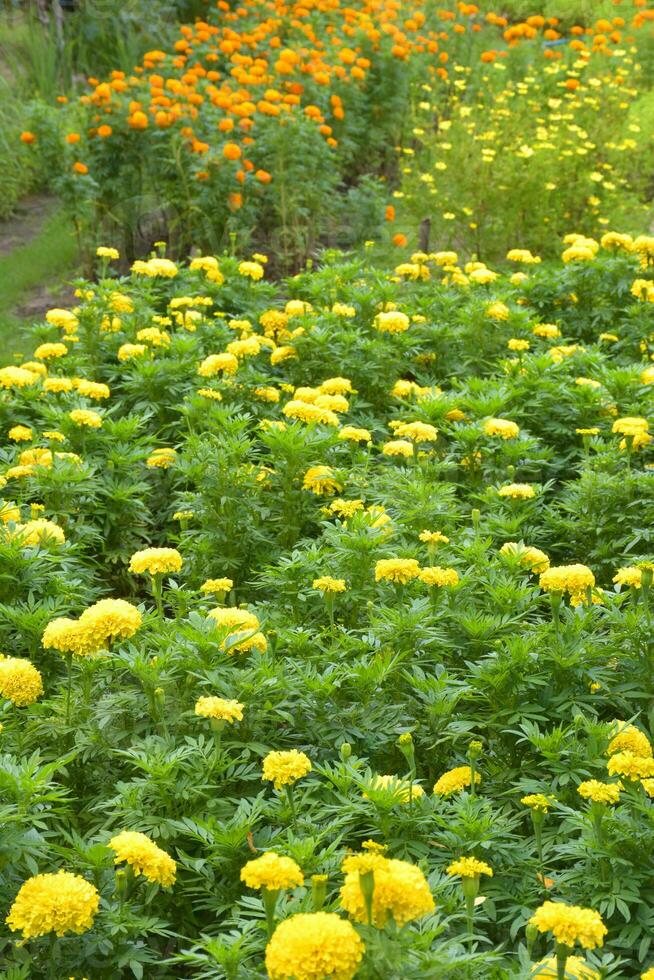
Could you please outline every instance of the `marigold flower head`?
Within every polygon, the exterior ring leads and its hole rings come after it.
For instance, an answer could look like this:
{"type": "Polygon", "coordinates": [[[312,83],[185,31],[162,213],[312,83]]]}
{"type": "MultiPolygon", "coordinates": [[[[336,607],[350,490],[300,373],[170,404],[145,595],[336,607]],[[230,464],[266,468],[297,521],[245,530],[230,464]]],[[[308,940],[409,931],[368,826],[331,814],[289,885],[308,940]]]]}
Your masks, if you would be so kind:
{"type": "Polygon", "coordinates": [[[617,722],[615,726],[618,730],[609,743],[607,750],[607,754],[611,756],[617,753],[626,751],[641,757],[651,757],[654,755],[651,744],[647,736],[641,731],[633,725],[617,722]]]}
{"type": "Polygon", "coordinates": [[[616,753],[610,757],[607,764],[607,768],[609,775],[617,776],[635,781],[644,779],[654,777],[654,759],[650,756],[640,756],[628,751],[622,751],[616,753]]]}
{"type": "Polygon", "coordinates": [[[148,836],[142,833],[133,831],[123,831],[109,840],[108,847],[114,851],[116,855],[114,861],[116,865],[125,862],[131,867],[135,875],[141,874],[151,882],[167,887],[174,884],[176,876],[176,863],[167,852],[158,847],[148,836]]]}
{"type": "Polygon", "coordinates": [[[15,536],[19,538],[21,544],[27,546],[41,546],[56,545],[65,543],[65,536],[62,528],[53,522],[42,518],[38,518],[17,526],[15,536]]]}
{"type": "Polygon", "coordinates": [[[231,578],[223,577],[224,578],[208,579],[200,586],[200,591],[204,593],[215,594],[223,594],[230,591],[233,587],[234,583],[231,578]]]}
{"type": "Polygon", "coordinates": [[[330,576],[325,576],[314,579],[312,583],[312,588],[325,593],[340,593],[345,592],[347,588],[345,580],[341,579],[337,579],[330,576]]]}
{"type": "MultiPolygon", "coordinates": [[[[470,786],[472,779],[472,771],[470,766],[460,766],[448,771],[441,775],[434,786],[433,792],[437,795],[442,796],[449,796],[470,786]]],[[[481,777],[479,773],[475,771],[475,785],[481,783],[481,777]]]]}
{"type": "Polygon", "coordinates": [[[414,455],[414,446],[410,441],[401,439],[390,440],[382,446],[382,453],[388,456],[409,458],[414,455]]]}
{"type": "Polygon", "coordinates": [[[409,439],[416,443],[422,443],[436,441],[438,434],[438,429],[433,425],[419,421],[412,422],[403,422],[393,426],[395,435],[400,437],[409,439]]]}
{"type": "Polygon", "coordinates": [[[587,566],[580,564],[573,564],[564,566],[552,566],[541,574],[539,582],[541,589],[548,592],[567,592],[571,594],[583,593],[587,588],[593,588],[595,584],[595,576],[587,566]]]}
{"type": "Polygon", "coordinates": [[[504,498],[519,499],[523,500],[535,498],[535,488],[529,484],[523,484],[513,483],[502,487],[498,491],[498,495],[504,498]]]}
{"type": "Polygon", "coordinates": [[[264,274],[263,266],[260,263],[252,261],[244,261],[239,264],[238,269],[239,274],[256,282],[262,279],[264,274]]]}
{"type": "Polygon", "coordinates": [[[81,396],[90,398],[97,401],[105,400],[110,397],[110,389],[106,384],[97,382],[88,379],[80,378],[73,380],[74,387],[81,396]]]}
{"type": "Polygon", "coordinates": [[[418,561],[414,559],[391,558],[378,560],[375,567],[375,579],[377,582],[382,581],[387,581],[397,584],[406,584],[416,578],[420,575],[420,567],[418,561]]]}
{"type": "Polygon", "coordinates": [[[168,574],[181,571],[183,560],[181,555],[176,549],[168,548],[148,548],[134,553],[130,560],[129,571],[138,574],[148,573],[151,575],[168,574]]]}
{"type": "Polygon", "coordinates": [[[53,343],[45,343],[38,346],[34,352],[34,357],[39,360],[44,360],[57,359],[65,356],[69,353],[66,344],[59,342],[53,343]]]}
{"type": "Polygon", "coordinates": [[[506,542],[500,550],[500,554],[506,556],[513,556],[517,558],[520,564],[528,568],[533,572],[537,573],[541,573],[549,568],[549,557],[542,551],[534,547],[514,542],[506,542]]]}
{"type": "Polygon", "coordinates": [[[13,366],[0,368],[0,388],[22,388],[39,382],[39,376],[36,372],[19,367],[13,366]]]}
{"type": "Polygon", "coordinates": [[[605,783],[594,779],[580,783],[576,790],[582,798],[605,805],[618,803],[620,799],[621,783],[605,783]]]}
{"type": "MultiPolygon", "coordinates": [[[[372,923],[382,929],[390,915],[400,928],[409,922],[422,917],[432,912],[435,906],[428,884],[420,868],[407,862],[375,855],[376,859],[373,871],[374,879],[374,887],[372,901],[372,923]]],[[[361,885],[359,869],[347,872],[340,894],[342,907],[358,922],[367,922],[366,904],[361,885]]]]}
{"type": "Polygon", "coordinates": [[[476,878],[483,874],[492,877],[493,875],[493,869],[486,863],[472,856],[467,857],[462,857],[450,863],[446,870],[447,874],[451,876],[458,876],[464,878],[476,878]]]}
{"type": "Polygon", "coordinates": [[[267,642],[265,637],[259,630],[260,625],[258,617],[247,610],[232,607],[228,608],[216,607],[208,612],[207,616],[214,620],[217,627],[227,632],[227,637],[222,646],[228,646],[229,652],[246,652],[254,648],[264,653],[267,648],[267,642]],[[238,634],[244,634],[236,643],[227,643],[228,639],[238,634]]]}
{"type": "Polygon", "coordinates": [[[409,317],[406,314],[396,310],[382,311],[376,315],[373,322],[373,326],[381,333],[401,333],[407,331],[410,325],[409,317]]]}
{"type": "Polygon", "coordinates": [[[264,758],[262,780],[273,782],[275,789],[279,790],[285,786],[293,784],[312,770],[312,763],[306,754],[295,749],[285,751],[272,751],[264,758]]]}
{"type": "Polygon", "coordinates": [[[281,922],[275,931],[266,949],[266,969],[271,980],[352,980],[358,970],[365,948],[363,942],[351,924],[334,913],[314,912],[293,915],[281,922]]]}
{"type": "Polygon", "coordinates": [[[70,419],[76,426],[96,429],[101,427],[103,420],[100,414],[91,410],[81,409],[74,409],[68,413],[70,419]]]}
{"type": "Polygon", "coordinates": [[[201,717],[225,721],[232,724],[243,719],[243,709],[244,705],[235,700],[229,700],[214,696],[202,696],[196,701],[195,708],[195,714],[201,717]]]}
{"type": "Polygon", "coordinates": [[[177,452],[172,448],[161,448],[153,451],[146,459],[146,464],[148,468],[154,468],[167,469],[173,465],[177,458],[177,452]]]}
{"type": "Polygon", "coordinates": [[[9,657],[0,654],[0,696],[10,701],[17,707],[27,706],[35,702],[43,693],[42,677],[39,671],[28,659],[9,657]]]}
{"type": "Polygon", "coordinates": [[[578,906],[568,905],[564,903],[546,901],[536,911],[528,922],[542,932],[551,932],[557,942],[571,948],[577,943],[588,950],[602,946],[607,930],[600,915],[594,910],[578,906]]]}
{"type": "Polygon", "coordinates": [[[421,531],[419,535],[419,540],[430,545],[447,544],[451,541],[447,536],[438,531],[432,531],[424,529],[426,530],[421,531]]]}
{"type": "Polygon", "coordinates": [[[537,794],[529,794],[521,798],[520,802],[524,805],[529,807],[533,811],[543,813],[547,813],[557,801],[553,796],[548,796],[539,793],[537,794]]]}
{"type": "Polygon", "coordinates": [[[72,654],[78,656],[87,656],[98,653],[103,647],[103,642],[96,643],[92,635],[81,626],[79,621],[64,617],[59,617],[49,622],[45,628],[42,637],[42,644],[45,649],[54,649],[63,654],[72,654]]]}
{"type": "Polygon", "coordinates": [[[452,587],[457,585],[459,581],[459,577],[457,571],[451,568],[436,566],[421,568],[419,575],[420,580],[431,587],[452,587]]]}
{"type": "Polygon", "coordinates": [[[272,851],[265,853],[260,857],[250,861],[242,868],[240,878],[248,887],[258,889],[265,888],[269,890],[288,889],[302,886],[304,882],[304,876],[298,864],[291,858],[279,855],[272,851]]]}
{"type": "Polygon", "coordinates": [[[491,436],[498,436],[506,440],[517,438],[519,434],[520,430],[518,426],[515,422],[509,420],[498,418],[491,418],[484,421],[483,429],[485,434],[491,436]]]}
{"type": "Polygon", "coordinates": [[[485,316],[489,319],[498,322],[500,322],[508,320],[510,313],[509,307],[499,301],[495,301],[488,305],[485,310],[485,316]]]}
{"type": "Polygon", "coordinates": [[[330,496],[343,490],[343,486],[336,478],[333,469],[328,466],[321,465],[312,467],[306,471],[303,481],[303,488],[319,496],[330,496]]]}
{"type": "Polygon", "coordinates": [[[60,937],[68,933],[82,934],[91,928],[99,908],[99,894],[96,888],[82,877],[61,869],[57,874],[39,874],[27,880],[21,887],[5,920],[12,931],[20,931],[24,940],[45,935],[51,932],[60,937]]]}
{"type": "Polygon", "coordinates": [[[649,426],[647,419],[640,417],[623,417],[615,420],[612,427],[612,432],[615,433],[633,437],[648,432],[649,426]]]}
{"type": "Polygon", "coordinates": [[[29,441],[33,438],[33,431],[31,427],[23,425],[16,425],[9,429],[8,435],[11,440],[16,442],[29,441]]]}

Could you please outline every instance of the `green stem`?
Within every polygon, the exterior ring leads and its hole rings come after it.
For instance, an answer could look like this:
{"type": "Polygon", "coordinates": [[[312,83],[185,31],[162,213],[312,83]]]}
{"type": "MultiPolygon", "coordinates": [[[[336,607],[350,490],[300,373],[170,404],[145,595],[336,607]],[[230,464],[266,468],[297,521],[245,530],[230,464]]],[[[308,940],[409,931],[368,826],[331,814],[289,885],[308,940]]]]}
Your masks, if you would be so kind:
{"type": "Polygon", "coordinates": [[[297,828],[297,817],[294,798],[293,787],[292,783],[286,786],[286,793],[289,805],[291,812],[291,823],[294,830],[298,829],[297,828]]]}
{"type": "Polygon", "coordinates": [[[156,605],[158,614],[162,620],[164,617],[164,613],[162,595],[162,578],[161,574],[152,575],[152,590],[156,605]]]}
{"type": "Polygon", "coordinates": [[[71,704],[72,682],[72,652],[66,655],[67,673],[67,683],[66,706],[66,725],[70,725],[71,704]]]}
{"type": "Polygon", "coordinates": [[[268,937],[271,938],[274,932],[276,923],[275,920],[275,911],[279,890],[277,889],[269,889],[265,887],[262,890],[262,895],[265,912],[268,937]]]}

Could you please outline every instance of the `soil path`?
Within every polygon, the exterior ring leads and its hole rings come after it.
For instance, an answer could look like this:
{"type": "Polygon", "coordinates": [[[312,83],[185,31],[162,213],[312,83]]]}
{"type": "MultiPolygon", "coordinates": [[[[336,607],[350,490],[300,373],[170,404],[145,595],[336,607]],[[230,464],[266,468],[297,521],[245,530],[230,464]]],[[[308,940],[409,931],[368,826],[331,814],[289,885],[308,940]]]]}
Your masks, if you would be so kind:
{"type": "Polygon", "coordinates": [[[34,194],[25,198],[17,205],[14,215],[10,218],[0,222],[0,255],[6,255],[27,244],[40,233],[45,223],[54,212],[56,208],[56,199],[49,195],[43,194],[34,194]]]}

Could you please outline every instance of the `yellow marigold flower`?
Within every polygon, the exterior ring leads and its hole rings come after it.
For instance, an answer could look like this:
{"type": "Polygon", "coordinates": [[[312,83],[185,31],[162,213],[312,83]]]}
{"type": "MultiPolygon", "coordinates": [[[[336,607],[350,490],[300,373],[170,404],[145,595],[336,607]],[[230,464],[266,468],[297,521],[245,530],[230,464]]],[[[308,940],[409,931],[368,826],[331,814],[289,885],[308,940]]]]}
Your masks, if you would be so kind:
{"type": "Polygon", "coordinates": [[[347,318],[352,318],[356,316],[356,308],[346,304],[337,302],[332,305],[331,312],[338,316],[341,316],[347,318]]]}
{"type": "Polygon", "coordinates": [[[146,464],[148,468],[156,468],[167,469],[173,465],[177,458],[177,453],[175,449],[171,448],[160,448],[153,451],[151,455],[146,460],[146,464]]]}
{"type": "Polygon", "coordinates": [[[222,594],[231,591],[234,584],[232,578],[222,577],[224,578],[208,579],[200,586],[200,591],[204,593],[217,594],[222,594]]]}
{"type": "Polygon", "coordinates": [[[532,328],[532,333],[536,336],[548,339],[554,339],[561,336],[561,332],[558,326],[554,324],[538,324],[532,328]]]}
{"type": "Polygon", "coordinates": [[[294,749],[287,751],[272,751],[264,758],[262,780],[273,782],[275,789],[279,790],[285,786],[293,784],[312,770],[311,761],[305,753],[294,749]]]}
{"type": "Polygon", "coordinates": [[[498,278],[498,274],[489,269],[484,266],[480,268],[475,268],[470,271],[469,276],[470,281],[476,284],[480,284],[485,285],[493,282],[498,278]]]}
{"type": "Polygon", "coordinates": [[[15,536],[19,538],[21,544],[27,546],[62,544],[65,542],[65,536],[63,530],[56,524],[46,519],[35,519],[27,522],[23,525],[19,525],[16,530],[15,536]]]}
{"type": "Polygon", "coordinates": [[[280,399],[280,392],[275,388],[271,386],[259,386],[254,391],[254,395],[261,400],[271,403],[277,403],[280,399]]]}
{"type": "Polygon", "coordinates": [[[428,544],[436,545],[441,543],[446,544],[450,542],[449,538],[440,532],[436,531],[431,531],[424,529],[419,535],[419,540],[428,544]]]}
{"type": "Polygon", "coordinates": [[[9,429],[8,435],[11,440],[16,442],[29,441],[33,438],[33,431],[31,427],[23,425],[16,425],[9,429]]]}
{"type": "Polygon", "coordinates": [[[334,395],[338,394],[343,395],[354,393],[352,383],[349,379],[342,377],[335,377],[327,379],[320,384],[319,389],[321,393],[325,394],[334,395]]]}
{"type": "Polygon", "coordinates": [[[144,344],[140,344],[126,343],[121,345],[117,353],[118,360],[122,362],[130,360],[134,358],[142,356],[147,353],[148,347],[144,344]]]}
{"type": "Polygon", "coordinates": [[[39,671],[28,659],[9,657],[0,654],[0,696],[10,701],[17,707],[23,707],[34,703],[43,693],[42,677],[39,671]]]}
{"type": "Polygon", "coordinates": [[[535,490],[530,484],[523,484],[513,483],[502,487],[498,491],[498,495],[501,497],[506,497],[514,499],[521,499],[523,500],[535,498],[535,490]]]}
{"type": "Polygon", "coordinates": [[[76,314],[68,310],[57,308],[47,311],[45,318],[46,322],[63,330],[68,333],[74,333],[78,326],[79,322],[76,314]]]}
{"type": "Polygon", "coordinates": [[[351,924],[334,913],[314,912],[293,915],[281,922],[275,931],[266,949],[266,969],[270,980],[352,980],[358,970],[365,948],[363,942],[351,924]]]}
{"type": "Polygon", "coordinates": [[[115,852],[114,864],[118,865],[124,862],[130,865],[135,875],[143,875],[149,881],[167,887],[175,883],[176,875],[176,863],[170,855],[159,847],[145,834],[133,831],[123,831],[108,841],[108,847],[115,852]]]}
{"type": "Polygon", "coordinates": [[[493,877],[493,870],[488,864],[472,856],[467,857],[462,857],[452,862],[446,869],[446,873],[452,877],[457,876],[464,878],[477,878],[482,874],[493,877]]]}
{"type": "Polygon", "coordinates": [[[503,439],[507,440],[517,438],[519,434],[520,430],[516,423],[508,420],[497,418],[491,418],[484,421],[483,430],[486,435],[493,436],[499,436],[503,439]]]}
{"type": "Polygon", "coordinates": [[[34,353],[35,358],[46,361],[52,359],[57,359],[67,355],[68,353],[68,349],[64,343],[58,342],[54,343],[45,343],[38,346],[34,353]]]}
{"type": "Polygon", "coordinates": [[[222,401],[222,395],[219,391],[204,387],[197,390],[197,394],[205,398],[212,400],[218,401],[222,401]]]}
{"type": "MultiPolygon", "coordinates": [[[[394,797],[399,804],[407,804],[413,799],[421,798],[425,795],[423,787],[418,783],[393,775],[384,774],[374,776],[369,785],[369,791],[386,791],[394,797]]],[[[363,792],[364,798],[369,799],[370,797],[369,792],[363,792]]]]}
{"type": "MultiPolygon", "coordinates": [[[[443,796],[449,796],[454,793],[463,790],[471,785],[472,773],[470,766],[461,766],[448,771],[441,775],[434,786],[433,791],[436,795],[443,796]]],[[[479,773],[475,771],[475,785],[481,783],[481,777],[479,773]]]]}
{"type": "Polygon", "coordinates": [[[199,366],[197,372],[200,377],[212,377],[221,372],[225,374],[232,375],[236,373],[238,369],[238,359],[233,353],[227,352],[210,355],[203,360],[199,366]]]}
{"type": "Polygon", "coordinates": [[[455,569],[451,568],[436,566],[426,567],[421,569],[419,575],[420,580],[430,587],[452,587],[457,585],[459,581],[459,576],[455,569]]]}
{"type": "Polygon", "coordinates": [[[351,500],[346,500],[341,498],[337,498],[331,502],[327,510],[331,513],[335,514],[344,519],[350,518],[356,513],[363,510],[363,501],[359,499],[351,500]]]}
{"type": "Polygon", "coordinates": [[[420,567],[418,561],[415,559],[391,558],[378,560],[375,567],[375,579],[377,582],[382,581],[387,581],[397,584],[406,584],[416,578],[420,575],[420,567]]]}
{"type": "Polygon", "coordinates": [[[181,555],[176,549],[168,548],[148,548],[134,553],[130,560],[129,571],[138,574],[148,573],[151,575],[166,574],[181,571],[183,560],[181,555]]]}
{"type": "Polygon", "coordinates": [[[507,346],[510,351],[517,351],[515,352],[528,351],[530,348],[530,344],[528,340],[519,338],[512,338],[508,341],[507,346]]]}
{"type": "Polygon", "coordinates": [[[286,404],[282,410],[283,414],[288,418],[295,419],[308,423],[319,423],[334,426],[339,426],[339,421],[338,416],[332,411],[328,409],[319,407],[299,399],[293,399],[286,404]]]}
{"type": "Polygon", "coordinates": [[[103,246],[99,246],[96,250],[96,256],[100,258],[105,258],[109,260],[115,260],[119,259],[120,255],[119,251],[112,247],[103,246]]]}
{"type": "Polygon", "coordinates": [[[166,348],[170,346],[170,336],[168,332],[157,327],[146,327],[138,331],[136,335],[137,341],[144,342],[149,344],[154,347],[166,348]]]}
{"type": "Polygon", "coordinates": [[[173,520],[177,520],[182,521],[189,520],[194,517],[194,512],[191,510],[184,510],[180,511],[176,511],[173,515],[173,520]]]}
{"type": "Polygon", "coordinates": [[[263,266],[257,262],[244,261],[239,264],[238,271],[241,276],[249,278],[256,282],[262,279],[264,274],[263,266]]]}
{"type": "Polygon", "coordinates": [[[363,442],[370,443],[372,438],[371,434],[368,429],[353,427],[355,426],[345,426],[338,432],[338,439],[342,441],[363,442]]]}
{"type": "Polygon", "coordinates": [[[581,593],[595,585],[595,577],[591,570],[583,564],[573,564],[564,566],[553,566],[541,573],[539,583],[541,589],[548,592],[567,592],[571,594],[581,593]]]}
{"type": "Polygon", "coordinates": [[[65,377],[54,377],[50,378],[46,378],[43,383],[43,391],[47,393],[59,393],[72,391],[74,387],[73,380],[65,377]]]}
{"type": "Polygon", "coordinates": [[[291,858],[279,855],[272,851],[268,851],[258,858],[250,861],[241,869],[240,879],[250,888],[271,890],[288,889],[302,886],[304,882],[304,876],[298,864],[291,858]]]}
{"type": "Polygon", "coordinates": [[[288,359],[295,358],[297,355],[296,349],[291,345],[284,345],[278,347],[271,352],[270,359],[271,366],[275,366],[288,359]]]}
{"type": "Polygon", "coordinates": [[[338,492],[342,491],[343,486],[336,478],[334,474],[334,470],[328,466],[321,465],[313,467],[306,471],[303,480],[303,489],[308,490],[319,496],[331,496],[338,492]]]}
{"type": "Polygon", "coordinates": [[[73,654],[77,656],[88,656],[98,653],[102,648],[102,642],[98,645],[88,633],[80,626],[80,622],[66,617],[59,617],[47,624],[42,637],[42,644],[45,649],[54,649],[63,654],[73,654]]]}
{"type": "Polygon", "coordinates": [[[0,521],[6,524],[11,522],[18,523],[21,518],[20,508],[14,502],[6,502],[0,505],[0,521]]]}
{"type": "Polygon", "coordinates": [[[373,323],[373,327],[382,333],[401,333],[407,331],[410,325],[409,317],[400,311],[392,310],[390,311],[382,311],[375,316],[373,323]]]}
{"type": "Polygon", "coordinates": [[[82,378],[78,379],[73,379],[73,384],[79,394],[97,401],[104,400],[110,397],[110,389],[106,384],[82,378]]]}
{"type": "MultiPolygon", "coordinates": [[[[383,928],[390,915],[400,928],[409,922],[431,913],[434,909],[434,901],[423,873],[420,868],[407,862],[375,855],[374,873],[374,887],[372,901],[372,921],[376,927],[383,928]]],[[[352,870],[347,872],[340,894],[342,907],[358,922],[367,922],[365,899],[361,889],[360,870],[352,870]]]]}
{"type": "Polygon", "coordinates": [[[642,385],[649,385],[654,384],[654,365],[647,368],[641,373],[640,378],[642,385]]]}
{"type": "Polygon", "coordinates": [[[80,409],[74,409],[67,414],[74,424],[80,427],[84,427],[96,429],[101,427],[103,422],[102,416],[95,412],[90,410],[80,409]]]}
{"type": "Polygon", "coordinates": [[[51,468],[53,461],[53,455],[50,449],[41,447],[35,447],[23,451],[20,455],[19,460],[21,465],[32,465],[42,466],[46,468],[51,468]]]}
{"type": "Polygon", "coordinates": [[[255,356],[260,352],[261,348],[260,340],[255,334],[249,337],[232,341],[227,346],[227,352],[238,358],[243,358],[255,356]]]}
{"type": "Polygon", "coordinates": [[[0,388],[22,388],[39,382],[39,375],[33,371],[24,368],[12,366],[0,368],[0,388]]]}
{"type": "Polygon", "coordinates": [[[394,432],[396,436],[409,439],[416,443],[422,443],[436,441],[438,434],[438,429],[432,425],[418,421],[401,423],[394,426],[394,432]]]}
{"type": "MultiPolygon", "coordinates": [[[[593,969],[582,959],[576,956],[568,956],[565,965],[565,972],[566,980],[600,980],[600,974],[593,969]]],[[[531,975],[539,980],[554,980],[558,977],[557,960],[556,955],[544,958],[531,966],[531,975]]]]}
{"type": "Polygon", "coordinates": [[[39,874],[27,880],[21,887],[5,920],[12,931],[21,931],[23,940],[45,935],[51,932],[60,937],[68,933],[82,934],[91,928],[99,908],[99,894],[96,888],[82,877],[61,869],[57,874],[39,874]]]}
{"type": "Polygon", "coordinates": [[[620,752],[629,752],[635,755],[643,757],[652,757],[654,754],[649,740],[646,735],[633,725],[618,722],[616,727],[619,729],[617,733],[610,741],[606,752],[610,756],[620,752]]]}
{"type": "Polygon", "coordinates": [[[244,705],[235,700],[230,700],[221,698],[214,696],[202,696],[196,701],[195,708],[195,714],[202,717],[226,721],[232,725],[234,722],[243,720],[243,711],[244,705]]]}
{"type": "Polygon", "coordinates": [[[93,645],[98,649],[107,645],[117,639],[127,639],[134,635],[142,623],[142,616],[139,610],[126,600],[109,598],[97,601],[82,613],[79,620],[79,627],[84,633],[88,643],[93,645]]]}
{"type": "Polygon", "coordinates": [[[26,361],[22,363],[21,368],[36,374],[41,378],[46,378],[48,373],[46,365],[37,361],[26,361]]]}
{"type": "Polygon", "coordinates": [[[576,434],[584,436],[594,436],[599,435],[600,431],[599,427],[590,427],[588,428],[578,428],[575,430],[576,434]]]}
{"type": "Polygon", "coordinates": [[[394,440],[391,440],[383,445],[382,450],[383,455],[394,456],[409,458],[414,455],[414,448],[412,443],[407,440],[398,439],[394,440]]]}
{"type": "Polygon", "coordinates": [[[500,550],[500,554],[504,556],[514,556],[519,560],[520,564],[529,568],[532,572],[539,573],[549,569],[549,558],[544,552],[534,547],[525,545],[522,543],[506,542],[500,550]]]}
{"type": "Polygon", "coordinates": [[[136,260],[131,267],[132,274],[143,275],[149,278],[161,277],[164,278],[172,278],[176,277],[178,273],[178,269],[173,261],[162,257],[154,257],[147,261],[136,260]]]}
{"type": "Polygon", "coordinates": [[[320,408],[329,410],[338,413],[345,413],[349,411],[349,404],[347,399],[341,394],[329,394],[319,393],[315,400],[315,405],[320,408]]]}
{"type": "Polygon", "coordinates": [[[529,249],[514,248],[514,249],[509,250],[506,256],[507,260],[522,264],[537,264],[541,262],[541,258],[538,256],[534,256],[529,249]]]}
{"type": "Polygon", "coordinates": [[[612,432],[628,436],[635,436],[648,432],[649,426],[647,419],[640,417],[624,417],[618,419],[613,423],[612,432]]]}
{"type": "Polygon", "coordinates": [[[345,592],[347,587],[345,580],[333,578],[330,576],[324,576],[313,580],[312,584],[312,588],[325,593],[340,593],[345,592]]]}
{"type": "Polygon", "coordinates": [[[527,806],[533,811],[543,813],[547,813],[552,806],[556,803],[555,797],[537,793],[539,794],[530,794],[522,797],[520,801],[523,805],[527,806]]]}
{"type": "Polygon", "coordinates": [[[620,799],[621,783],[605,783],[594,779],[580,783],[577,789],[578,794],[583,798],[598,803],[606,805],[611,804],[617,804],[620,799]]]}
{"type": "Polygon", "coordinates": [[[109,304],[113,312],[120,313],[129,313],[133,312],[134,308],[133,302],[129,296],[114,291],[109,298],[109,304]]]}
{"type": "Polygon", "coordinates": [[[485,310],[485,315],[487,318],[496,322],[500,322],[508,320],[510,313],[508,306],[498,300],[488,305],[485,310]]]}
{"type": "Polygon", "coordinates": [[[628,751],[622,751],[614,754],[610,757],[607,764],[607,768],[609,775],[618,776],[633,780],[639,780],[654,777],[654,760],[651,755],[645,756],[640,756],[628,751]]]}
{"type": "Polygon", "coordinates": [[[653,281],[641,278],[637,278],[633,283],[630,290],[631,294],[643,302],[654,302],[654,283],[653,281]]]}
{"type": "Polygon", "coordinates": [[[536,911],[528,922],[542,932],[550,932],[557,942],[571,948],[577,943],[588,950],[602,946],[607,929],[598,913],[591,909],[555,902],[546,901],[536,911]]]}
{"type": "Polygon", "coordinates": [[[262,633],[258,632],[260,624],[257,616],[247,610],[232,607],[228,608],[218,607],[209,611],[207,615],[213,620],[218,628],[227,631],[227,639],[237,634],[249,634],[235,643],[229,644],[229,652],[246,652],[253,648],[265,652],[268,643],[262,633]]]}

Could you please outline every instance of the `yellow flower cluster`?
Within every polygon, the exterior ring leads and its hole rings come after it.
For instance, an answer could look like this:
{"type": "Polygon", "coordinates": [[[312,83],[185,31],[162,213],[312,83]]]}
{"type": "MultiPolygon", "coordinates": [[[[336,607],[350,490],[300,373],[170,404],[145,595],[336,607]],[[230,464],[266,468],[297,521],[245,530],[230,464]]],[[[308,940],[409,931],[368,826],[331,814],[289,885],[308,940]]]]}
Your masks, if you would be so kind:
{"type": "Polygon", "coordinates": [[[324,593],[341,593],[346,591],[346,582],[342,579],[337,579],[330,576],[325,576],[314,579],[312,583],[312,588],[320,591],[324,593]]]}
{"type": "Polygon", "coordinates": [[[541,573],[539,583],[542,590],[549,592],[569,593],[573,597],[595,586],[595,577],[592,571],[586,566],[582,564],[573,564],[564,566],[552,566],[545,571],[541,573]]]}
{"type": "MultiPolygon", "coordinates": [[[[434,794],[447,797],[470,786],[472,781],[472,771],[470,766],[461,766],[448,771],[441,775],[434,786],[433,790],[434,794]]],[[[479,773],[475,771],[475,785],[481,783],[481,777],[479,773]]]]}
{"type": "Polygon", "coordinates": [[[447,874],[451,876],[458,876],[464,878],[477,878],[482,874],[493,877],[493,870],[488,864],[471,856],[467,857],[462,857],[450,863],[446,870],[447,874]]]}
{"type": "Polygon", "coordinates": [[[311,761],[305,753],[294,749],[286,751],[272,751],[265,758],[263,762],[263,771],[262,780],[273,782],[275,790],[279,790],[283,787],[292,785],[312,770],[311,761]]]}
{"type": "Polygon", "coordinates": [[[577,788],[578,794],[583,798],[603,805],[616,804],[620,801],[620,791],[621,787],[620,783],[604,783],[595,779],[581,782],[577,788]]]}
{"type": "MultiPolygon", "coordinates": [[[[382,929],[390,915],[399,927],[428,914],[434,910],[434,901],[427,882],[420,868],[407,862],[394,859],[389,859],[380,854],[365,855],[366,861],[374,876],[374,887],[372,899],[372,923],[382,929]]],[[[357,921],[367,923],[366,902],[361,887],[360,868],[353,868],[350,861],[345,880],[340,892],[341,906],[357,921]]]]}
{"type": "Polygon", "coordinates": [[[41,673],[29,660],[22,658],[7,657],[0,654],[0,696],[10,701],[17,707],[23,707],[34,703],[43,693],[43,685],[41,673]]]}
{"type": "Polygon", "coordinates": [[[148,881],[167,887],[174,884],[176,876],[176,863],[169,854],[160,848],[145,834],[133,831],[123,831],[109,840],[108,847],[115,852],[114,864],[127,863],[132,869],[135,875],[143,875],[148,881]]]}
{"type": "Polygon", "coordinates": [[[536,911],[529,921],[540,932],[550,932],[557,942],[571,948],[577,943],[588,950],[602,946],[607,930],[599,913],[591,909],[558,902],[545,901],[536,911]]]}
{"type": "Polygon", "coordinates": [[[134,553],[130,560],[129,571],[138,574],[148,573],[153,576],[177,572],[181,570],[183,562],[182,556],[176,549],[168,548],[148,548],[134,553]]]}
{"type": "Polygon", "coordinates": [[[203,696],[196,701],[195,708],[195,714],[202,717],[226,721],[232,725],[236,720],[241,721],[243,718],[243,711],[244,705],[233,699],[224,699],[214,696],[203,696]]]}
{"type": "Polygon", "coordinates": [[[265,653],[267,647],[266,637],[259,630],[260,624],[256,615],[246,610],[233,607],[228,608],[216,607],[208,612],[208,615],[219,629],[227,633],[222,645],[224,649],[226,646],[230,652],[247,652],[253,648],[265,653]],[[235,643],[232,638],[238,635],[238,639],[235,643]]]}
{"type": "Polygon", "coordinates": [[[302,886],[304,882],[304,877],[300,868],[294,860],[271,851],[265,853],[260,857],[249,862],[242,868],[240,878],[249,888],[260,889],[265,888],[269,890],[288,889],[302,886]]]}
{"type": "Polygon", "coordinates": [[[46,626],[42,639],[43,648],[57,650],[62,653],[71,653],[81,657],[107,648],[111,642],[130,638],[141,627],[142,619],[140,611],[125,600],[119,599],[105,599],[99,601],[84,611],[78,621],[63,617],[53,620],[46,626]]]}
{"type": "Polygon", "coordinates": [[[45,935],[51,932],[60,937],[70,933],[80,934],[91,928],[99,908],[100,897],[97,889],[83,878],[70,872],[62,870],[55,874],[39,874],[27,880],[21,887],[5,920],[12,931],[20,931],[24,940],[45,935]]]}
{"type": "Polygon", "coordinates": [[[417,559],[408,559],[394,558],[392,559],[382,559],[377,561],[375,568],[375,579],[377,582],[382,581],[387,581],[397,584],[406,584],[419,576],[420,572],[420,567],[417,559]]]}
{"type": "Polygon", "coordinates": [[[351,924],[334,913],[314,912],[293,915],[281,922],[267,946],[265,961],[269,980],[353,980],[363,957],[365,945],[351,924]]]}

